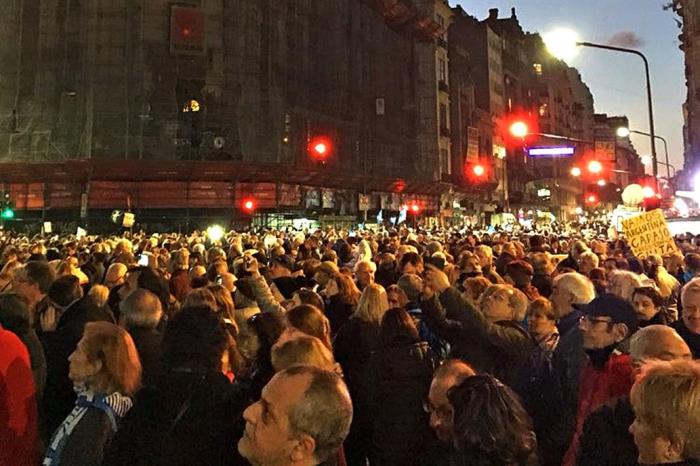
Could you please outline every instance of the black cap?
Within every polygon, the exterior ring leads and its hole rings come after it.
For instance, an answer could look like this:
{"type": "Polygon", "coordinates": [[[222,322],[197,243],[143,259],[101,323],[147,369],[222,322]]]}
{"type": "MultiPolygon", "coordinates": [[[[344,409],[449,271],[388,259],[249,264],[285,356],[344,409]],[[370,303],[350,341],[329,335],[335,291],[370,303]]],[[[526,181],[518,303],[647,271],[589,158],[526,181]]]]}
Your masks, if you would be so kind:
{"type": "Polygon", "coordinates": [[[638,318],[633,306],[626,300],[612,294],[601,294],[592,301],[586,306],[582,308],[583,314],[598,317],[610,317],[613,323],[622,323],[626,324],[629,330],[629,335],[633,334],[638,328],[638,318]]]}

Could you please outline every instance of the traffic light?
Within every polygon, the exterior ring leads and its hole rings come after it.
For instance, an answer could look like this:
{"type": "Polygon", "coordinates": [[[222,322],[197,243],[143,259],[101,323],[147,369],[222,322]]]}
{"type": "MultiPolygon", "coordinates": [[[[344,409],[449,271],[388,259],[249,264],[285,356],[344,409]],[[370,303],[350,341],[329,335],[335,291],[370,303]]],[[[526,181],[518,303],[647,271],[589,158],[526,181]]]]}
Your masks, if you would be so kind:
{"type": "Polygon", "coordinates": [[[312,158],[324,164],[332,154],[333,150],[333,146],[332,142],[330,138],[326,136],[315,136],[308,141],[307,151],[312,158]]]}
{"type": "Polygon", "coordinates": [[[0,208],[0,217],[4,220],[10,220],[15,217],[14,206],[11,200],[10,192],[4,192],[2,198],[2,202],[0,208]]]}
{"type": "Polygon", "coordinates": [[[597,160],[592,160],[588,162],[587,167],[588,171],[592,174],[596,175],[602,173],[603,169],[603,166],[601,162],[597,160]]]}
{"type": "Polygon", "coordinates": [[[243,199],[241,205],[242,210],[246,213],[246,214],[251,215],[255,212],[256,208],[256,202],[254,197],[250,196],[243,199]]]}
{"type": "Polygon", "coordinates": [[[485,167],[481,164],[477,164],[473,166],[472,170],[474,175],[479,178],[483,177],[486,173],[486,171],[485,167]]]}
{"type": "Polygon", "coordinates": [[[597,194],[593,193],[587,193],[585,199],[587,204],[592,204],[590,205],[597,204],[599,201],[599,197],[597,194]]]}
{"type": "Polygon", "coordinates": [[[408,210],[414,215],[419,215],[421,211],[421,207],[418,203],[414,202],[410,204],[409,203],[408,210]]]}

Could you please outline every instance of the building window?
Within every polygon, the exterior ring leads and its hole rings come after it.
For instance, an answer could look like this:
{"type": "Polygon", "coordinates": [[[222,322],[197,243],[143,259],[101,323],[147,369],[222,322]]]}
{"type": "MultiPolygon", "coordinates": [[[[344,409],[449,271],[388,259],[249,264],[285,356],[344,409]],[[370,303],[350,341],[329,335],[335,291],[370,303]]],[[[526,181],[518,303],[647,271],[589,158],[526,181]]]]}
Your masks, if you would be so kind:
{"type": "Polygon", "coordinates": [[[440,161],[441,173],[449,174],[451,173],[451,169],[448,151],[447,149],[440,149],[440,161]]]}
{"type": "Polygon", "coordinates": [[[443,103],[440,103],[439,108],[439,124],[441,129],[447,129],[449,128],[449,124],[447,112],[447,105],[443,103]]]}
{"type": "Polygon", "coordinates": [[[536,75],[541,76],[542,74],[542,65],[539,63],[535,63],[534,65],[533,63],[533,68],[536,75]]]}
{"type": "Polygon", "coordinates": [[[442,58],[438,58],[438,80],[441,82],[447,83],[447,65],[446,61],[442,58]]]}
{"type": "Polygon", "coordinates": [[[539,116],[544,117],[548,115],[548,105],[549,104],[545,103],[539,106],[539,116]]]}

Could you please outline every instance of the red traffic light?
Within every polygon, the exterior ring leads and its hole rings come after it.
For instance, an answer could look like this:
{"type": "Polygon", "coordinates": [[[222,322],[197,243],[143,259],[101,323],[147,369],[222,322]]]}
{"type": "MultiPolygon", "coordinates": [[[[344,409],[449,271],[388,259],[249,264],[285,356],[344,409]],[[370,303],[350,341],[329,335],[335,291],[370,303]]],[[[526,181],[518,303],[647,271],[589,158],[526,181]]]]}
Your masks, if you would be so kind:
{"type": "Polygon", "coordinates": [[[482,177],[486,174],[486,170],[484,166],[480,164],[474,165],[474,166],[472,170],[474,175],[478,177],[482,177]]]}
{"type": "Polygon", "coordinates": [[[409,207],[410,211],[415,215],[419,214],[421,209],[421,207],[416,203],[412,203],[409,207]]]}
{"type": "Polygon", "coordinates": [[[592,193],[586,196],[586,202],[590,204],[594,204],[598,203],[598,197],[596,194],[592,193]]]}
{"type": "Polygon", "coordinates": [[[244,199],[243,200],[241,205],[243,210],[249,214],[254,212],[256,208],[256,203],[254,198],[252,197],[248,197],[244,199]]]}
{"type": "Polygon", "coordinates": [[[588,163],[587,168],[590,173],[595,174],[600,174],[603,170],[603,166],[601,162],[597,160],[593,160],[588,163]]]}
{"type": "Polygon", "coordinates": [[[324,161],[328,159],[332,152],[333,146],[329,138],[324,136],[318,136],[311,139],[308,144],[307,150],[310,156],[315,159],[320,161],[324,161]]]}

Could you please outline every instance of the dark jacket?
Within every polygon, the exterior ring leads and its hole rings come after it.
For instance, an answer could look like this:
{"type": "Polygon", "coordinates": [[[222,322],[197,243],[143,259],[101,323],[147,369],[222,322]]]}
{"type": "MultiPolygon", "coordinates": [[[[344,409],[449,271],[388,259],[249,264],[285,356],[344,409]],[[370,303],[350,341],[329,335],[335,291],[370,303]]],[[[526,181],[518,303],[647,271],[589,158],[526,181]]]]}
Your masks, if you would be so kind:
{"type": "Polygon", "coordinates": [[[670,325],[670,326],[676,330],[681,337],[688,345],[692,353],[694,359],[700,359],[700,334],[693,333],[685,324],[683,319],[679,319],[679,320],[670,325]]]}
{"type": "Polygon", "coordinates": [[[624,397],[607,404],[588,416],[584,424],[583,431],[577,457],[577,466],[637,466],[638,451],[629,429],[635,418],[632,406],[628,397],[624,397]]]}
{"type": "Polygon", "coordinates": [[[528,333],[517,323],[508,321],[492,323],[487,320],[482,313],[465,300],[456,288],[449,288],[440,295],[439,300],[435,298],[422,302],[422,308],[429,324],[434,327],[435,331],[452,344],[452,356],[462,359],[470,363],[477,372],[485,372],[493,375],[509,386],[514,381],[518,369],[529,357],[534,347],[534,342],[528,333]]]}
{"type": "Polygon", "coordinates": [[[326,303],[324,312],[329,321],[331,328],[331,333],[335,336],[342,327],[347,324],[355,310],[355,306],[343,302],[338,295],[333,295],[326,303]]]}
{"type": "Polygon", "coordinates": [[[193,372],[170,372],[163,377],[156,388],[145,388],[138,394],[135,405],[126,417],[113,441],[104,461],[103,466],[174,466],[219,465],[224,466],[233,464],[237,454],[236,422],[240,419],[245,405],[238,391],[223,374],[213,373],[203,376],[193,372]]]}
{"type": "Polygon", "coordinates": [[[72,383],[68,377],[69,369],[69,363],[68,358],[75,349],[82,336],[85,324],[94,321],[114,322],[112,316],[108,310],[98,307],[90,296],[86,296],[73,304],[64,311],[60,317],[55,331],[42,333],[42,342],[46,359],[47,371],[45,391],[40,404],[40,418],[42,435],[49,437],[74,407],[76,397],[72,383]]]}
{"type": "Polygon", "coordinates": [[[142,384],[144,387],[155,386],[162,374],[163,368],[161,345],[163,334],[157,329],[152,329],[135,327],[131,327],[127,329],[133,340],[139,355],[142,367],[142,384]]]}
{"type": "Polygon", "coordinates": [[[395,465],[410,466],[415,464],[420,453],[429,440],[431,435],[428,416],[424,411],[422,405],[427,396],[434,370],[437,364],[436,358],[426,342],[422,342],[397,347],[383,348],[373,353],[370,363],[372,370],[374,392],[372,398],[374,405],[372,412],[374,421],[374,446],[378,465],[395,465]]]}
{"type": "Polygon", "coordinates": [[[560,270],[566,268],[573,269],[571,270],[578,271],[578,264],[576,260],[569,254],[568,256],[557,264],[557,269],[560,270]]]}
{"type": "Polygon", "coordinates": [[[349,434],[344,444],[347,462],[349,466],[363,465],[372,452],[372,432],[374,413],[372,413],[373,405],[372,399],[373,393],[370,360],[372,352],[380,348],[379,323],[366,321],[356,318],[351,318],[338,332],[334,344],[334,352],[336,360],[342,367],[353,404],[353,418],[349,434]]]}
{"type": "Polygon", "coordinates": [[[375,282],[381,285],[385,288],[397,283],[398,279],[400,278],[400,274],[396,270],[394,266],[388,267],[382,266],[380,265],[377,270],[375,274],[375,282]]]}
{"type": "Polygon", "coordinates": [[[537,436],[540,453],[540,459],[542,466],[559,466],[571,441],[575,428],[577,410],[580,375],[587,359],[583,346],[582,334],[576,325],[567,333],[562,335],[553,356],[553,381],[548,395],[550,400],[546,417],[552,421],[538,424],[537,436]]]}

